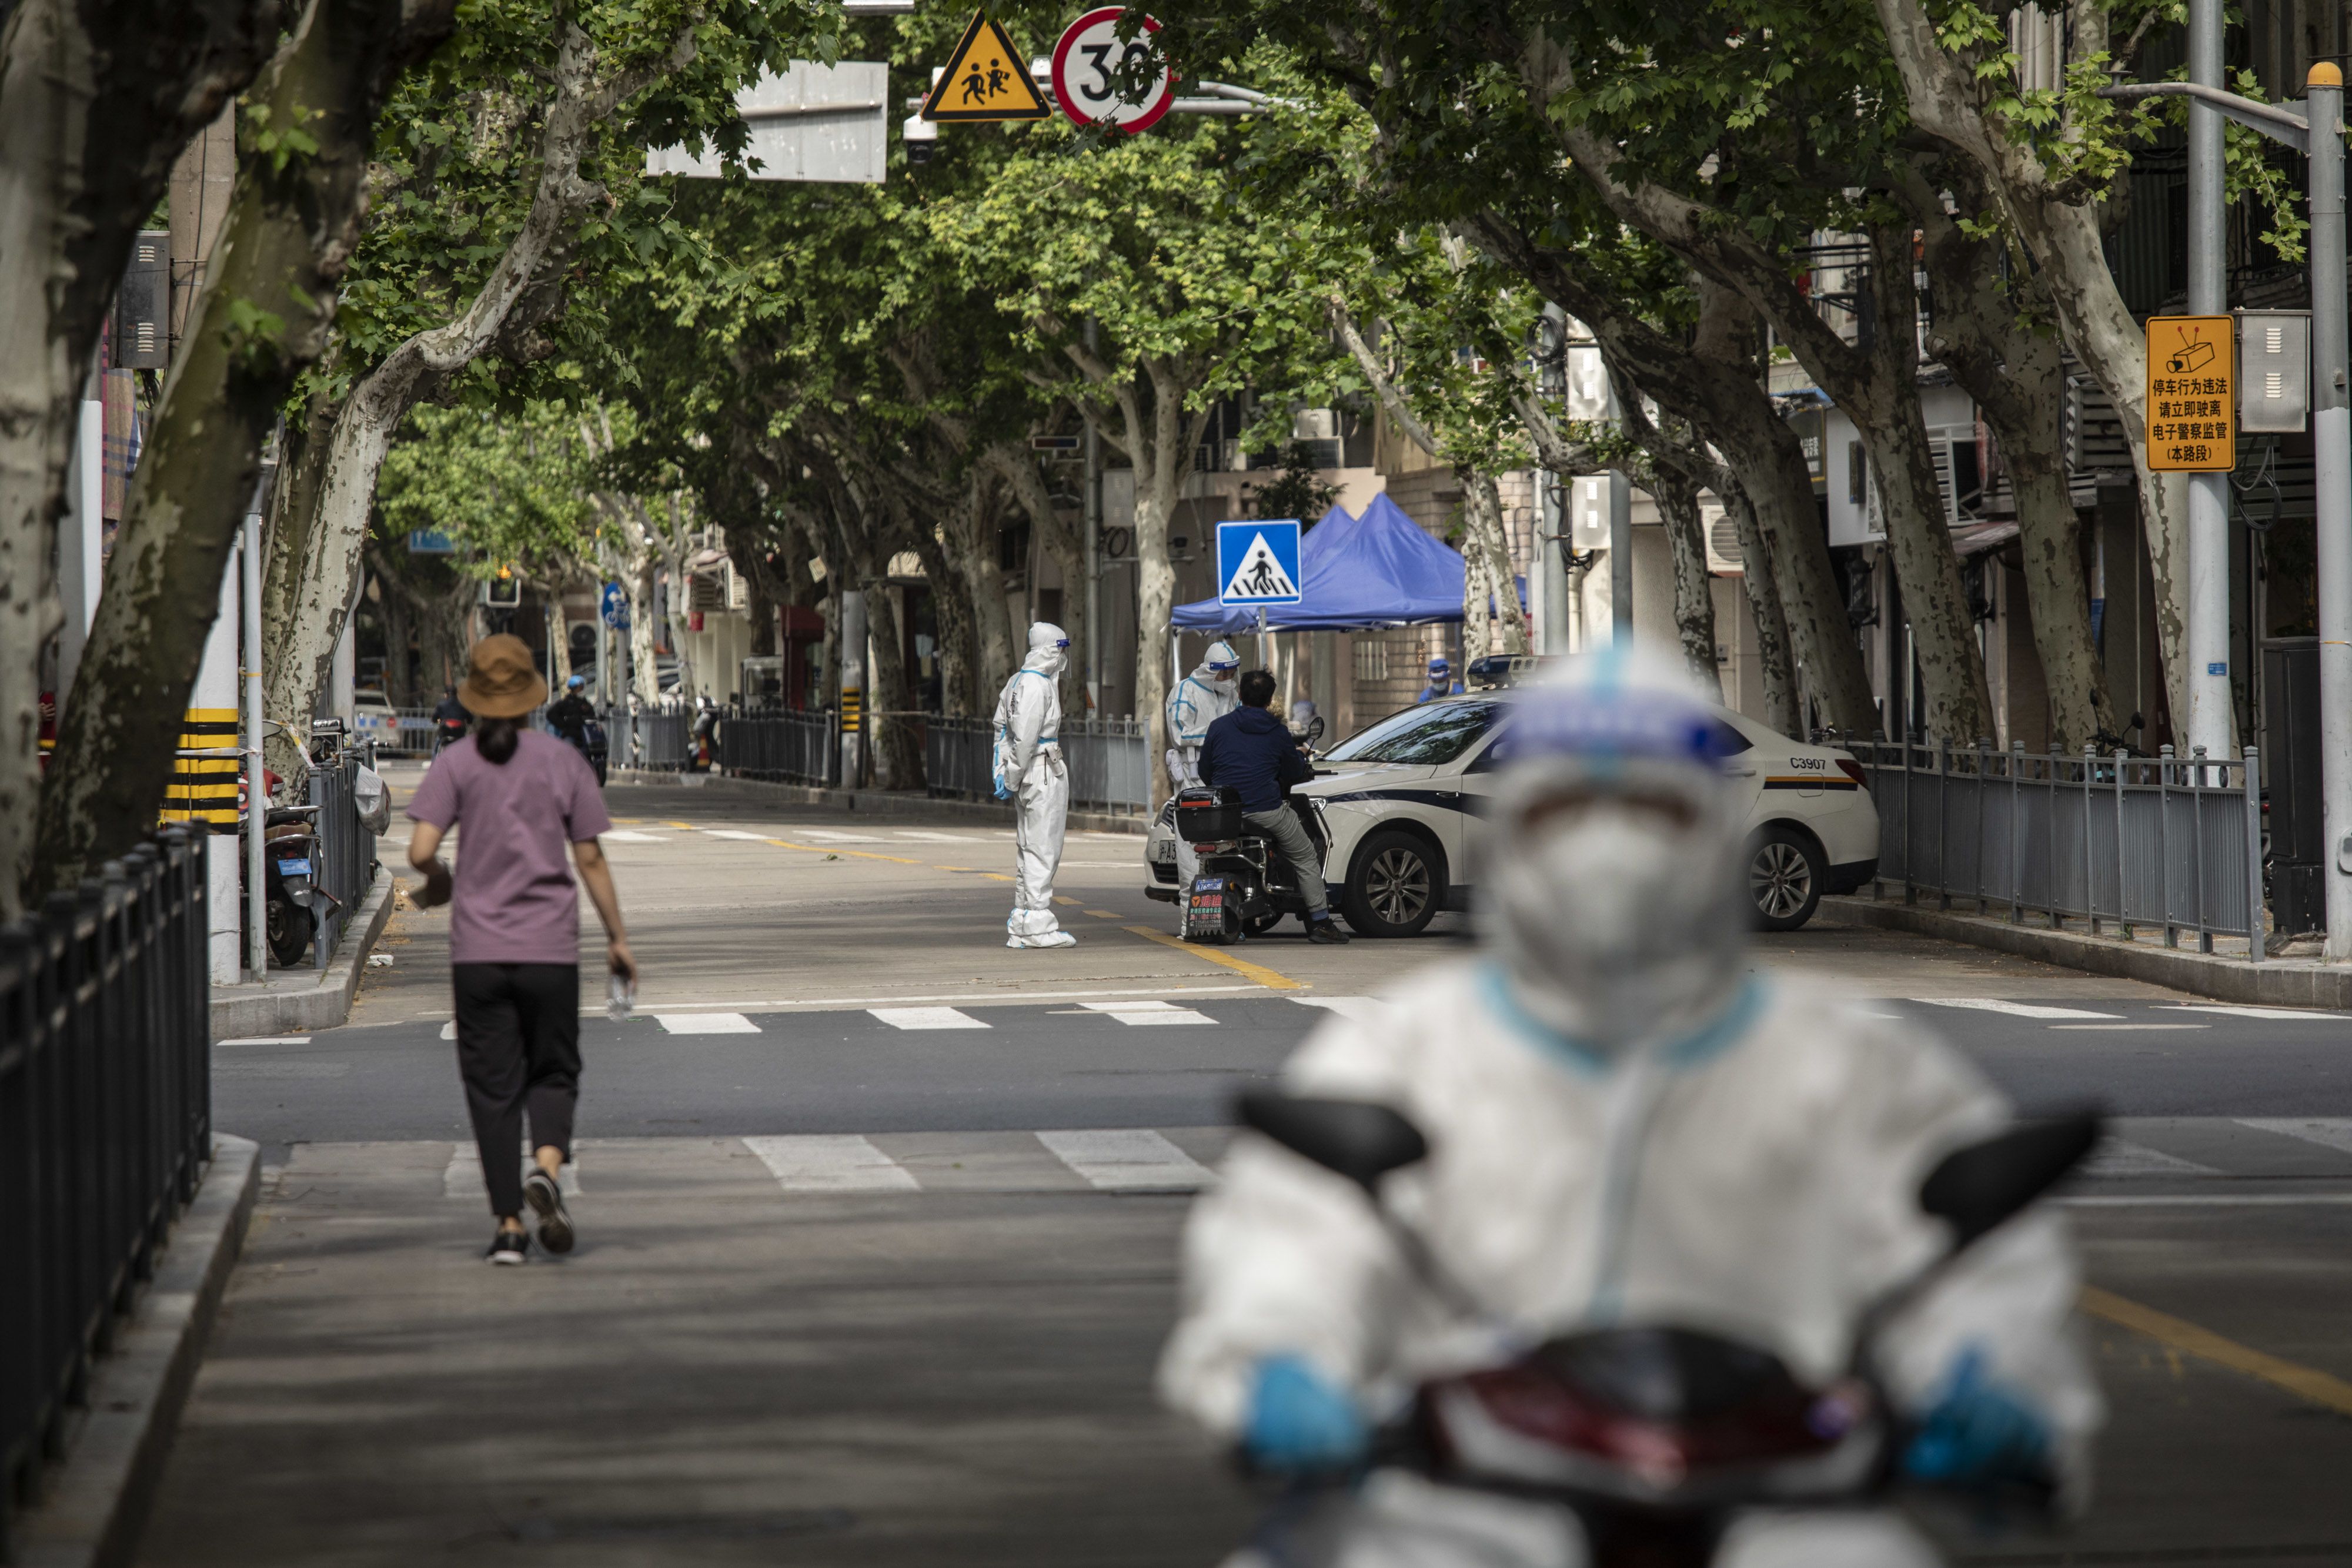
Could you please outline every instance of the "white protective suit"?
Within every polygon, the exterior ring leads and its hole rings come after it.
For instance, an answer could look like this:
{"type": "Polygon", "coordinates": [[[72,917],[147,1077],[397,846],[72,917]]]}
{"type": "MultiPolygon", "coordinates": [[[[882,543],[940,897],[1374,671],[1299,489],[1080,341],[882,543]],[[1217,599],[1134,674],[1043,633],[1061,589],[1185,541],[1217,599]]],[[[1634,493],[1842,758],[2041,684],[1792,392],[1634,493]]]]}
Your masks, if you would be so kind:
{"type": "MultiPolygon", "coordinates": [[[[1219,641],[1207,649],[1202,661],[1171,693],[1164,707],[1170,747],[1167,755],[1171,790],[1201,783],[1197,761],[1210,725],[1238,707],[1237,684],[1240,655],[1229,643],[1219,641]]],[[[1180,889],[1188,889],[1199,873],[1198,856],[1180,833],[1176,844],[1180,889]]]]}
{"type": "Polygon", "coordinates": [[[992,717],[996,735],[994,759],[998,791],[1015,800],[1015,903],[1007,922],[1007,947],[1056,947],[1075,945],[1075,937],[1061,929],[1053,907],[1053,885],[1063,853],[1069,785],[1057,732],[1062,713],[1057,683],[1066,663],[1067,637],[1059,627],[1041,622],[1031,627],[1028,655],[1005,685],[992,717]]]}
{"type": "MultiPolygon", "coordinates": [[[[1666,1323],[1765,1345],[1814,1387],[1847,1370],[1857,1313],[1940,1253],[1945,1230],[1917,1208],[1917,1185],[1942,1154],[2002,1126],[2008,1107],[1968,1061],[1908,1024],[1882,1021],[1829,1001],[1799,978],[1746,978],[1737,900],[1740,839],[1727,792],[1685,779],[1698,816],[1677,833],[1643,831],[1639,811],[1612,815],[1610,789],[1674,791],[1673,768],[1635,760],[1553,775],[1551,805],[1601,797],[1591,833],[1526,828],[1517,815],[1539,792],[1498,789],[1493,860],[1481,877],[1486,953],[1425,970],[1369,1016],[1328,1018],[1285,1069],[1290,1092],[1391,1103],[1425,1133],[1431,1154],[1382,1183],[1383,1199],[1483,1312],[1465,1316],[1413,1272],[1357,1186],[1255,1134],[1242,1134],[1187,1226],[1182,1315],[1159,1368],[1162,1397],[1223,1437],[1243,1430],[1262,1358],[1299,1355],[1377,1421],[1429,1375],[1493,1364],[1558,1333],[1614,1324],[1666,1323]],[[1724,883],[1723,915],[1700,907],[1713,862],[1724,883]],[[1654,872],[1625,841],[1648,837],[1659,847],[1654,872]]],[[[2071,1324],[2079,1276],[2059,1217],[2037,1210],[1986,1238],[1879,1337],[1877,1354],[1895,1396],[1916,1411],[1929,1406],[1970,1350],[2042,1419],[2059,1479],[2079,1499],[2101,1403],[2071,1324]]],[[[1893,1516],[1777,1514],[1745,1521],[1716,1561],[1906,1568],[1936,1558],[1893,1516]]],[[[1432,1517],[1426,1483],[1384,1473],[1360,1493],[1372,1549],[1347,1563],[1423,1562],[1408,1539],[1432,1517]]],[[[1495,1559],[1577,1568],[1585,1561],[1574,1520],[1543,1504],[1462,1500],[1436,1500],[1538,1544],[1495,1559]]],[[[1488,1561],[1456,1545],[1426,1559],[1488,1561]]],[[[1534,744],[1524,709],[1517,739],[1534,744]]]]}

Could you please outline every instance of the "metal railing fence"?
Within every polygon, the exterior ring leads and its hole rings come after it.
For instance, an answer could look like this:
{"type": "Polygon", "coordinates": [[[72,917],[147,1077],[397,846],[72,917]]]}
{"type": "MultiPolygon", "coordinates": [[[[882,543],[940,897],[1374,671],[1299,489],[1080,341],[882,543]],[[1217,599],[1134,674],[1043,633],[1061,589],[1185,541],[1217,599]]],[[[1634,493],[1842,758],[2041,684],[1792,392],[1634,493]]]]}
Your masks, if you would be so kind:
{"type": "Polygon", "coordinates": [[[2006,904],[2012,923],[2038,912],[2054,929],[2070,917],[2084,919],[2095,935],[2107,923],[2127,938],[2139,927],[2159,929],[2168,947],[2190,934],[2200,951],[2211,952],[2215,936],[2245,936],[2253,960],[2263,958],[2264,919],[2259,762],[2252,747],[2232,760],[2175,757],[2169,746],[2158,757],[2042,754],[1922,743],[1843,742],[1865,771],[1881,824],[1878,881],[1902,883],[1906,903],[1929,894],[1946,909],[1957,899],[1971,900],[1981,914],[2006,904]]]}
{"type": "MultiPolygon", "coordinates": [[[[1148,727],[1131,718],[1077,719],[1065,716],[1058,730],[1069,778],[1071,805],[1093,810],[1140,815],[1147,810],[1150,784],[1148,727]]],[[[984,800],[994,798],[993,758],[995,727],[988,717],[931,716],[925,724],[925,767],[929,794],[984,800]]]]}
{"type": "MultiPolygon", "coordinates": [[[[686,769],[690,754],[692,715],[685,712],[642,711],[627,716],[625,730],[629,741],[627,765],[641,769],[677,771],[686,769]]],[[[609,737],[616,727],[607,725],[609,737]]]]}
{"type": "Polygon", "coordinates": [[[373,885],[376,871],[375,835],[361,822],[354,801],[355,777],[361,765],[374,766],[375,748],[371,741],[340,750],[324,767],[312,767],[308,803],[318,807],[312,883],[334,901],[320,917],[312,946],[314,968],[326,968],[350,921],[373,885]]]}
{"type": "Polygon", "coordinates": [[[171,1221],[194,1194],[210,1140],[206,879],[203,836],[171,827],[73,892],[53,894],[37,913],[0,928],[0,1561],[12,1561],[9,1519],[14,1503],[38,1494],[37,1469],[61,1458],[74,1407],[86,1401],[92,1359],[107,1351],[137,1285],[149,1278],[171,1221]]]}
{"type": "Polygon", "coordinates": [[[803,710],[763,708],[748,711],[730,708],[722,717],[717,732],[717,762],[729,773],[758,779],[818,786],[833,782],[838,764],[837,725],[834,709],[803,710]]]}

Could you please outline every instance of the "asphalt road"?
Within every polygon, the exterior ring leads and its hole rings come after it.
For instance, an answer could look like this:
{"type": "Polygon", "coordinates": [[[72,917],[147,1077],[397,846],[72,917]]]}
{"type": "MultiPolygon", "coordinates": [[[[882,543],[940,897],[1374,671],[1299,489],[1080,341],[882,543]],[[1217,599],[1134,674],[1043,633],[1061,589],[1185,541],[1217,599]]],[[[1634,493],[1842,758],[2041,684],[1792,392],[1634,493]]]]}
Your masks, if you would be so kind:
{"type": "MultiPolygon", "coordinates": [[[[638,1018],[583,1019],[585,1081],[573,1205],[584,1244],[562,1263],[492,1271],[477,1260],[488,1222],[448,1042],[444,920],[401,913],[350,1027],[299,1040],[225,1042],[215,1050],[215,1124],[264,1142],[268,1187],[144,1539],[152,1564],[498,1563],[1207,1563],[1230,1548],[1255,1505],[1212,1452],[1152,1403],[1150,1368],[1174,1309],[1175,1250],[1186,1197],[1217,1159],[1233,1087],[1273,1070],[1324,1009],[1362,1007],[1403,972],[1470,946],[1457,918],[1420,942],[1322,948],[1280,936],[1218,956],[1161,942],[1169,912],[1141,898],[1139,839],[1074,839],[1063,914],[1082,941],[1057,953],[1001,947],[1009,834],[968,824],[853,819],[667,789],[613,790],[625,837],[608,844],[648,977],[638,1018]]],[[[2029,1111],[2096,1102],[2118,1117],[2110,1145],[2066,1196],[2093,1283],[2085,1322],[2112,1407],[2093,1515],[2065,1538],[1945,1522],[1958,1557],[2006,1563],[2352,1563],[2352,1018],[2246,1010],[1899,935],[1821,925],[1759,948],[1771,978],[1936,1030],[1968,1051],[2029,1111]]]]}

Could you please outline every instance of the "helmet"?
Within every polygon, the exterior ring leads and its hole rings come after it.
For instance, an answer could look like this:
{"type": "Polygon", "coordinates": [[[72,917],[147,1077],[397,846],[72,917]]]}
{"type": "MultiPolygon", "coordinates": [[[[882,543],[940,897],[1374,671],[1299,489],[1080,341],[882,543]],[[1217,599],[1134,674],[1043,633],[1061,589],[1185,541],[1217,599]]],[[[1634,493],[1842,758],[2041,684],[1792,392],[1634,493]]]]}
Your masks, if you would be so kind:
{"type": "Polygon", "coordinates": [[[1221,640],[1213,643],[1204,654],[1202,663],[1205,667],[1221,674],[1228,675],[1239,667],[1241,661],[1240,655],[1230,643],[1221,640]]]}
{"type": "Polygon", "coordinates": [[[1613,647],[1571,662],[1552,679],[1526,689],[1495,743],[1500,763],[1487,849],[1490,863],[1477,874],[1479,931],[1498,954],[1510,996],[1533,1020],[1589,1053],[1613,1054],[1657,1037],[1685,1035],[1716,1014],[1741,979],[1748,911],[1739,885],[1746,809],[1722,768],[1730,732],[1679,668],[1644,651],[1613,647]]]}
{"type": "Polygon", "coordinates": [[[1433,676],[1443,676],[1450,671],[1449,661],[1442,654],[1432,658],[1428,663],[1427,668],[1428,674],[1433,676]]]}
{"type": "Polygon", "coordinates": [[[584,688],[586,683],[583,676],[573,673],[568,679],[566,683],[567,690],[577,691],[584,688]]]}

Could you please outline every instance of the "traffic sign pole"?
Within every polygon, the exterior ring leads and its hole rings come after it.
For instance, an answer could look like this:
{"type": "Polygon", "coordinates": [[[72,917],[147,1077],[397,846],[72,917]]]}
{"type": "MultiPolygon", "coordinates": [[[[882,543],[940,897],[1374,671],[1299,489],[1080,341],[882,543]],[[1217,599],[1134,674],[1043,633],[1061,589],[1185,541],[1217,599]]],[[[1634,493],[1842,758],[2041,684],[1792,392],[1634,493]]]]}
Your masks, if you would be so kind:
{"type": "Polygon", "coordinates": [[[2310,269],[2312,280],[2312,387],[2323,799],[2326,840],[2324,851],[2326,931],[2322,960],[2337,963],[2352,959],[2352,407],[2347,406],[2347,297],[2341,283],[2347,266],[2341,71],[2335,64],[2321,62],[2311,67],[2307,92],[2310,269]]]}
{"type": "MultiPolygon", "coordinates": [[[[2230,757],[2233,708],[2230,674],[2230,593],[2228,538],[2228,472],[2193,472],[2188,479],[2188,744],[2214,758],[2230,757]]],[[[2215,105],[2191,99],[2188,113],[2188,310],[2189,316],[2218,317],[2226,311],[2222,113],[2215,105]]],[[[2222,86],[2222,0],[2189,0],[2189,81],[2217,89],[2222,86]]],[[[2234,371],[2234,340],[2227,356],[2234,371]]]]}

